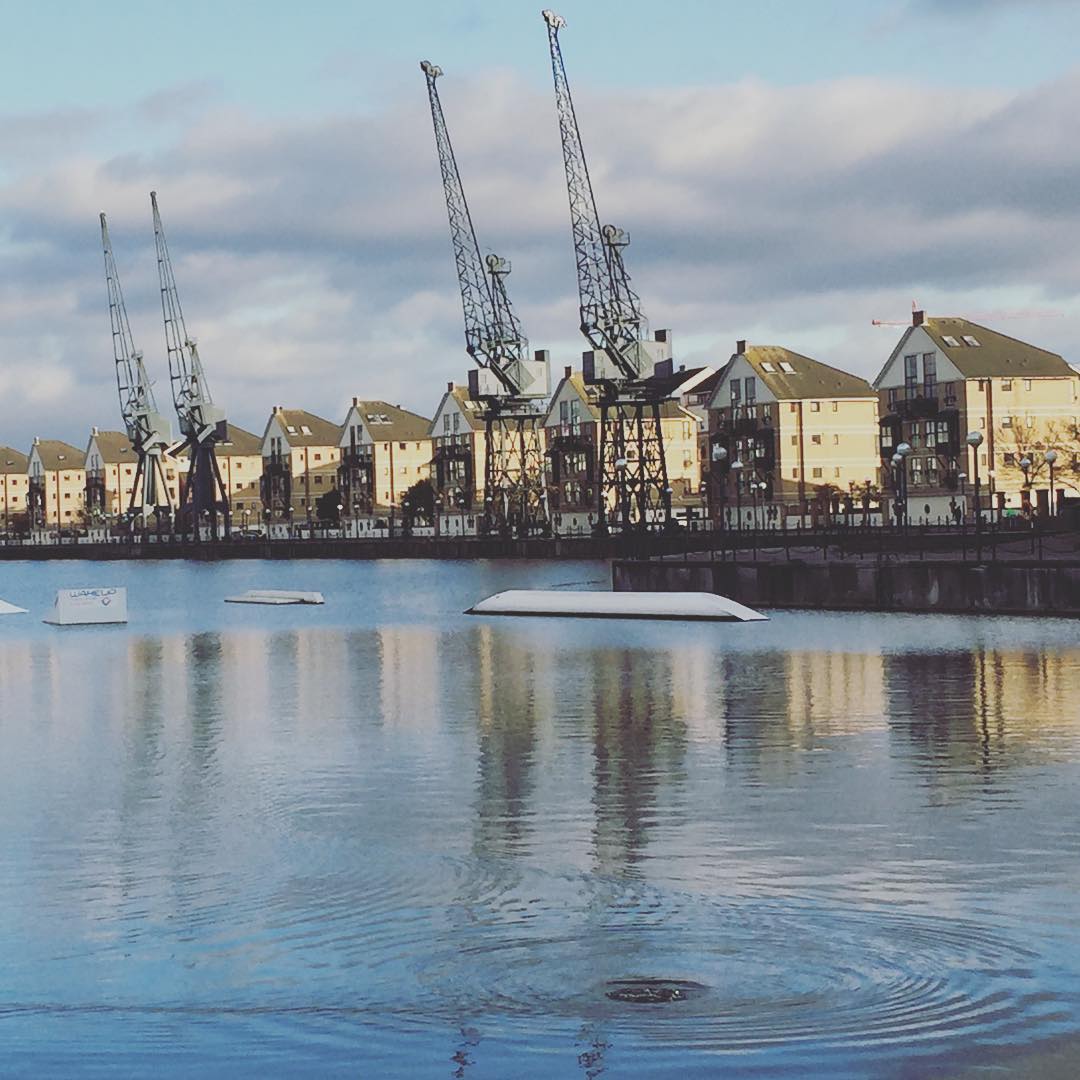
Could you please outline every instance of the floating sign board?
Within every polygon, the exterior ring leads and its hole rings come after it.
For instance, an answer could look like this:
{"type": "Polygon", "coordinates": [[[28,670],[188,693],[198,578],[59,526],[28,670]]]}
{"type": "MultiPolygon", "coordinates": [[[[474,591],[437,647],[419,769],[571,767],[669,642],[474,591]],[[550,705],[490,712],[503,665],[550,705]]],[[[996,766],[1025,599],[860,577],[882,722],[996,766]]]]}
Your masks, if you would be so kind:
{"type": "Polygon", "coordinates": [[[705,592],[628,592],[509,590],[492,595],[469,609],[466,614],[568,617],[619,618],[727,621],[767,621],[766,616],[725,597],[705,592]]]}
{"type": "Polygon", "coordinates": [[[249,590],[242,595],[226,598],[226,602],[233,603],[276,605],[311,604],[320,605],[325,603],[323,595],[318,592],[312,592],[281,590],[249,590]]]}
{"type": "Polygon", "coordinates": [[[0,599],[0,615],[7,615],[12,614],[27,613],[27,609],[20,608],[0,599]]]}
{"type": "Polygon", "coordinates": [[[55,625],[86,625],[115,624],[128,622],[126,588],[86,588],[78,589],[58,590],[51,613],[43,621],[55,625]]]}

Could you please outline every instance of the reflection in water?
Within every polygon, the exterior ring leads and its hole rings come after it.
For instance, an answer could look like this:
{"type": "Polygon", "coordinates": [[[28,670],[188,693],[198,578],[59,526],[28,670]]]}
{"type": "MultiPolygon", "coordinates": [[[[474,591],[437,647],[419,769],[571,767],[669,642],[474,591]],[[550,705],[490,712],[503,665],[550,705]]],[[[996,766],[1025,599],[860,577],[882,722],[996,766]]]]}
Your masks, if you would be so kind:
{"type": "Polygon", "coordinates": [[[0,932],[8,987],[0,1012],[9,1053],[57,1075],[72,1071],[72,1058],[51,1058],[58,1015],[81,1047],[129,1047],[116,1072],[142,1073],[173,1039],[221,1073],[233,1047],[243,1073],[281,1073],[302,1059],[317,1063],[311,1076],[364,1066],[374,1075],[679,1076],[708,1071],[721,1058],[734,1075],[875,1075],[916,1062],[939,1071],[982,1046],[1037,1040],[1080,1025],[1080,957],[1070,872],[1079,724],[1080,652],[983,641],[969,649],[894,648],[890,620],[860,616],[858,649],[814,647],[814,621],[783,637],[784,617],[753,634],[614,625],[581,631],[459,619],[413,624],[220,628],[196,633],[57,635],[0,644],[0,807],[10,832],[0,852],[0,932]],[[700,985],[694,999],[630,1005],[605,994],[614,983],[660,979],[700,985]]]}

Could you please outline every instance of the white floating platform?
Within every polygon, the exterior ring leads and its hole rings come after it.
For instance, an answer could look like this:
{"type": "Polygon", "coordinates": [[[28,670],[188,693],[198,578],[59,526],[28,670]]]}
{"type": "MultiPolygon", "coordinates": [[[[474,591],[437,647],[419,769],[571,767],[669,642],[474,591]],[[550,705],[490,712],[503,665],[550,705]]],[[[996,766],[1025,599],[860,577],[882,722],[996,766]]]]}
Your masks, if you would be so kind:
{"type": "Polygon", "coordinates": [[[323,595],[318,592],[312,592],[281,590],[250,590],[239,596],[225,598],[225,602],[238,603],[272,605],[290,605],[303,604],[320,605],[326,603],[323,595]]]}
{"type": "Polygon", "coordinates": [[[466,614],[601,618],[622,618],[727,621],[766,621],[767,617],[732,600],[715,594],[700,592],[632,592],[509,590],[492,595],[467,610],[466,614]]]}
{"type": "Polygon", "coordinates": [[[121,624],[128,622],[126,588],[87,588],[79,589],[58,590],[52,610],[43,621],[55,625],[88,625],[121,624]]]}
{"type": "Polygon", "coordinates": [[[0,616],[14,614],[27,613],[27,609],[21,608],[0,599],[0,616]]]}

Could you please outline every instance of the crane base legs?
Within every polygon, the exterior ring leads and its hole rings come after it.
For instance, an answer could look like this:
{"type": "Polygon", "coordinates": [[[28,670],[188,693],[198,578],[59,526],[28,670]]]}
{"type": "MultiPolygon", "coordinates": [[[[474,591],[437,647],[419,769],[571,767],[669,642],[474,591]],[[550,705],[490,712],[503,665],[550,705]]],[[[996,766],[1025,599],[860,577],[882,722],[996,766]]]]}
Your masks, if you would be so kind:
{"type": "Polygon", "coordinates": [[[597,531],[603,533],[618,531],[625,533],[672,528],[671,495],[665,457],[659,402],[647,400],[602,400],[601,405],[600,446],[600,484],[597,531]]]}
{"type": "Polygon", "coordinates": [[[191,445],[188,474],[183,500],[177,514],[177,532],[183,535],[193,534],[197,540],[201,537],[201,527],[206,526],[212,539],[231,536],[231,525],[228,495],[225,489],[217,462],[213,442],[207,442],[191,445]]]}
{"type": "Polygon", "coordinates": [[[486,533],[508,537],[527,537],[547,534],[550,527],[546,491],[543,434],[543,416],[535,413],[507,413],[488,411],[485,416],[485,502],[484,525],[486,533]]]}

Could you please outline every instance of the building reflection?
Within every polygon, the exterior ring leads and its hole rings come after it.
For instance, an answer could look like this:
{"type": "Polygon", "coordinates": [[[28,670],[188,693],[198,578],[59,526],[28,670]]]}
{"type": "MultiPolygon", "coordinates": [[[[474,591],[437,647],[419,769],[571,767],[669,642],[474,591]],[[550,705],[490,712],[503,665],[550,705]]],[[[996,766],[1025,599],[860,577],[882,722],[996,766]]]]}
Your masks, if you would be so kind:
{"type": "Polygon", "coordinates": [[[1002,767],[1031,764],[1051,749],[1055,740],[1068,729],[1071,737],[1080,719],[1074,705],[1080,690],[1080,666],[1074,653],[978,649],[972,652],[900,653],[885,657],[887,703],[893,752],[912,762],[940,788],[956,788],[969,784],[974,776],[988,781],[1002,767]]]}
{"type": "Polygon", "coordinates": [[[641,860],[656,813],[656,804],[664,786],[678,787],[685,778],[686,727],[675,714],[671,652],[644,655],[637,649],[593,649],[588,656],[588,685],[581,690],[590,698],[593,733],[593,803],[594,815],[593,854],[597,871],[604,874],[622,874],[641,860]]]}

